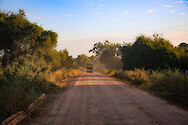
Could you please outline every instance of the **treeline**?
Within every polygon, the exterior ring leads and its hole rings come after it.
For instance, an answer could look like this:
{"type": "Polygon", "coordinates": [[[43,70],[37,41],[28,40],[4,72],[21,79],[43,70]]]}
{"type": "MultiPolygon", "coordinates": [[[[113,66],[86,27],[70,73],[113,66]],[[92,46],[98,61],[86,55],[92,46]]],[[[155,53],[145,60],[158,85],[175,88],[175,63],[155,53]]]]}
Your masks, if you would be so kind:
{"type": "Polygon", "coordinates": [[[24,10],[19,10],[19,13],[9,12],[4,12],[0,11],[0,121],[1,121],[20,110],[26,110],[28,105],[30,104],[38,97],[43,93],[49,93],[55,91],[58,86],[62,87],[64,84],[61,83],[61,80],[74,76],[81,72],[77,67],[75,59],[70,55],[66,49],[62,51],[58,51],[54,48],[57,46],[57,40],[58,36],[57,33],[50,30],[45,30],[40,26],[35,23],[31,23],[26,17],[24,10]]]}
{"type": "Polygon", "coordinates": [[[169,40],[164,39],[161,35],[157,34],[154,34],[152,38],[142,35],[136,38],[136,41],[132,44],[127,44],[120,48],[122,54],[123,70],[128,70],[136,68],[141,68],[154,70],[161,69],[177,69],[184,70],[182,71],[188,70],[188,44],[186,43],[182,43],[175,47],[169,42],[169,40]]]}
{"type": "Polygon", "coordinates": [[[71,68],[76,66],[73,58],[69,55],[67,50],[61,51],[54,50],[57,45],[57,40],[58,34],[50,30],[45,30],[40,26],[39,26],[35,23],[31,23],[26,17],[24,10],[19,10],[19,12],[18,13],[10,12],[0,12],[0,47],[1,57],[2,67],[6,67],[7,65],[11,64],[11,62],[15,61],[21,56],[28,54],[32,55],[36,55],[40,57],[44,57],[45,61],[46,61],[53,64],[53,70],[63,67],[71,68]]]}
{"type": "Polygon", "coordinates": [[[95,43],[94,46],[89,52],[93,52],[98,58],[100,62],[100,63],[104,64],[106,68],[111,69],[115,69],[132,70],[135,68],[143,68],[147,70],[149,69],[152,70],[175,69],[179,69],[183,71],[184,71],[188,70],[188,44],[183,42],[177,46],[175,47],[171,44],[169,40],[167,40],[160,35],[159,34],[155,34],[154,33],[153,38],[149,37],[144,36],[146,35],[141,35],[136,38],[135,42],[131,43],[126,43],[122,44],[118,43],[111,43],[108,41],[95,43]]]}
{"type": "Polygon", "coordinates": [[[117,43],[111,43],[108,41],[103,42],[105,43],[99,42],[94,44],[94,47],[90,50],[89,51],[89,52],[93,52],[96,56],[95,64],[97,64],[96,68],[100,68],[117,69],[122,69],[121,52],[120,50],[121,44],[117,43]],[[102,64],[103,66],[100,65],[102,64]]]}
{"type": "Polygon", "coordinates": [[[104,64],[106,69],[101,69],[102,73],[124,80],[126,84],[127,83],[150,92],[182,107],[188,109],[188,76],[187,72],[188,70],[188,43],[182,43],[175,47],[171,44],[169,40],[167,40],[158,34],[154,34],[152,38],[141,35],[136,38],[135,42],[131,43],[126,43],[122,44],[116,43],[110,43],[107,41],[103,43],[100,42],[93,45],[95,46],[90,51],[95,53],[99,57],[97,57],[100,61],[100,63],[104,64]],[[116,66],[116,65],[123,66],[120,68],[116,66]]]}

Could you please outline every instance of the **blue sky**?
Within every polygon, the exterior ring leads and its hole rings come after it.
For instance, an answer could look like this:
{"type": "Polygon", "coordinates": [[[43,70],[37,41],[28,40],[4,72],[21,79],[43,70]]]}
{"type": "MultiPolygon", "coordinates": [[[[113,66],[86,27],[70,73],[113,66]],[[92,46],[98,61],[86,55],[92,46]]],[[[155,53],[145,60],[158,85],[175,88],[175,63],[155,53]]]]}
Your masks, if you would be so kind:
{"type": "Polygon", "coordinates": [[[67,48],[70,54],[75,58],[78,54],[82,54],[91,55],[87,52],[93,47],[93,44],[100,41],[102,42],[106,40],[113,42],[117,42],[121,43],[126,42],[134,42],[137,35],[144,34],[150,36],[154,33],[158,33],[162,34],[166,39],[170,40],[173,45],[177,45],[182,42],[188,43],[188,0],[0,0],[0,9],[2,10],[18,12],[19,8],[24,9],[28,18],[31,22],[35,22],[39,25],[42,25],[43,28],[47,30],[53,30],[59,34],[57,49],[59,50],[67,48]]]}

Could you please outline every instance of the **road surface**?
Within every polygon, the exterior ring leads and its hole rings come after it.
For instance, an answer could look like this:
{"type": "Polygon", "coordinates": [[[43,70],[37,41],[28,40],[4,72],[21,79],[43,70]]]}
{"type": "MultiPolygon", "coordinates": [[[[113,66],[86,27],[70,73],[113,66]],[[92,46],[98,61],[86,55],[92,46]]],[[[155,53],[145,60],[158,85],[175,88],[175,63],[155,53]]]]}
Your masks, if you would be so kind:
{"type": "Polygon", "coordinates": [[[185,111],[175,106],[170,105],[165,101],[154,96],[148,93],[133,87],[125,84],[117,80],[98,73],[83,73],[78,77],[76,78],[76,82],[63,93],[59,95],[58,99],[54,101],[51,109],[49,109],[49,112],[44,115],[32,119],[26,124],[31,125],[188,125],[188,112],[185,111]]]}

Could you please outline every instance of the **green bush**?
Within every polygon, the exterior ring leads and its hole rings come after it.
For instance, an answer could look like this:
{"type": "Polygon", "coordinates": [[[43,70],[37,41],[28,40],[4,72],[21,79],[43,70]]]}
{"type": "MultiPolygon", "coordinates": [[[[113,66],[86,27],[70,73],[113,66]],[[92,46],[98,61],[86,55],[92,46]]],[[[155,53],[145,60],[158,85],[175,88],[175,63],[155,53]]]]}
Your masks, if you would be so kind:
{"type": "Polygon", "coordinates": [[[149,76],[145,70],[143,69],[136,69],[133,71],[129,71],[125,74],[127,74],[127,79],[133,82],[130,83],[134,85],[139,85],[148,84],[150,80],[149,77],[149,76]]]}
{"type": "Polygon", "coordinates": [[[51,67],[50,64],[46,63],[44,59],[39,57],[36,55],[25,55],[27,56],[22,56],[12,63],[6,67],[1,69],[0,72],[0,120],[2,120],[8,116],[9,116],[14,113],[25,108],[31,103],[41,94],[44,92],[46,93],[47,91],[53,87],[52,83],[48,83],[46,80],[47,76],[50,72],[51,67]]]}
{"type": "Polygon", "coordinates": [[[121,79],[125,79],[131,81],[130,84],[134,85],[138,85],[147,84],[150,82],[149,76],[147,72],[148,71],[146,71],[143,69],[136,69],[134,70],[129,70],[131,71],[125,70],[126,71],[119,70],[115,70],[114,75],[112,76],[114,76],[121,79]]]}
{"type": "Polygon", "coordinates": [[[152,91],[156,93],[160,96],[169,100],[177,103],[181,103],[181,105],[188,105],[188,75],[184,75],[184,74],[177,70],[174,71],[170,70],[166,70],[162,71],[153,71],[150,76],[150,78],[152,82],[152,84],[146,86],[148,90],[152,91]]]}
{"type": "MultiPolygon", "coordinates": [[[[158,71],[150,70],[137,69],[133,70],[128,70],[124,71],[120,70],[115,70],[113,76],[114,76],[120,79],[127,80],[130,82],[128,83],[132,85],[136,85],[140,88],[148,91],[151,92],[176,104],[183,106],[183,107],[188,109],[188,74],[184,74],[178,70],[162,70],[158,71]]],[[[109,70],[105,69],[104,71],[103,69],[103,73],[108,74],[113,71],[109,70]]]]}

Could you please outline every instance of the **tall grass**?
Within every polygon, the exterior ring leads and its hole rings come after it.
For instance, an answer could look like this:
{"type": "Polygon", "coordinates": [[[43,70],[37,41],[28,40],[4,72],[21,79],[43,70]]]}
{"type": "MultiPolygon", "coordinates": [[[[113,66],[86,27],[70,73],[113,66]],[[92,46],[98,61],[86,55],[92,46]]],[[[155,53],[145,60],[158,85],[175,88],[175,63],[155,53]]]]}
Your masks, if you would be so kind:
{"type": "Polygon", "coordinates": [[[47,80],[47,81],[52,82],[57,85],[61,87],[65,86],[64,85],[64,83],[62,81],[68,78],[71,78],[81,73],[83,71],[80,69],[67,69],[63,68],[54,72],[51,72],[48,77],[47,80]]]}
{"type": "Polygon", "coordinates": [[[76,75],[76,73],[80,73],[80,70],[66,69],[62,69],[55,72],[51,72],[52,66],[51,64],[46,62],[45,59],[36,55],[27,55],[19,58],[17,60],[6,67],[2,68],[1,66],[0,71],[0,121],[4,120],[7,117],[14,113],[15,113],[20,110],[25,110],[30,103],[31,103],[38,97],[43,93],[48,93],[52,91],[56,88],[58,88],[58,84],[54,84],[56,82],[71,76],[76,75]]]}
{"type": "Polygon", "coordinates": [[[116,70],[112,71],[112,70],[103,69],[102,72],[105,74],[107,74],[115,77],[121,79],[129,81],[128,83],[132,85],[135,85],[140,88],[153,93],[156,95],[161,97],[171,102],[181,106],[185,108],[186,109],[188,109],[188,74],[184,74],[178,70],[171,70],[151,71],[147,71],[143,69],[137,69],[128,71],[116,70]]]}
{"type": "Polygon", "coordinates": [[[186,75],[182,73],[178,70],[173,71],[171,70],[166,70],[162,71],[153,71],[150,75],[150,79],[152,82],[152,84],[146,84],[145,86],[141,87],[146,90],[151,91],[160,96],[170,101],[181,105],[187,108],[188,108],[188,75],[186,75]]]}

